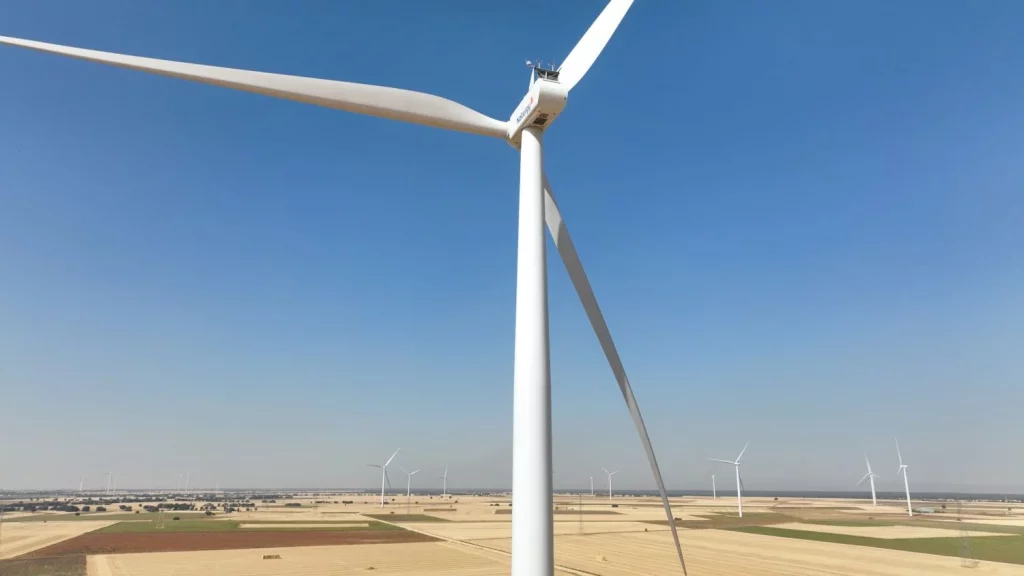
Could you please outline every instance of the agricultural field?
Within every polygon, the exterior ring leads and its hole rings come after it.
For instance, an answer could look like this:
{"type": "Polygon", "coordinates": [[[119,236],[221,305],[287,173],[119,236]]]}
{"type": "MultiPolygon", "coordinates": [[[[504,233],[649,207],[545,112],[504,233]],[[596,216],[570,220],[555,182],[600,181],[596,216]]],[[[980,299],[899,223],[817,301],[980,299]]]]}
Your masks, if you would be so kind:
{"type": "Polygon", "coordinates": [[[95,530],[104,528],[112,524],[111,522],[94,521],[80,522],[40,522],[36,523],[22,522],[5,522],[2,528],[2,537],[0,551],[0,559],[14,558],[87,533],[95,530]]]}
{"type": "MultiPolygon", "coordinates": [[[[301,506],[275,506],[208,516],[200,512],[134,513],[38,513],[12,518],[4,526],[3,554],[19,558],[0,565],[0,576],[81,575],[87,565],[89,576],[149,576],[203,574],[356,574],[371,569],[380,574],[483,576],[508,573],[512,515],[508,497],[478,496],[389,498],[383,509],[373,496],[346,496],[347,503],[317,503],[311,498],[294,498],[301,506]],[[33,573],[29,561],[52,564],[33,573]],[[37,535],[34,545],[21,537],[31,532],[37,535]],[[264,554],[281,558],[263,559],[264,554]]],[[[1024,576],[1024,526],[1016,526],[1021,517],[985,513],[979,504],[965,523],[936,505],[936,513],[906,516],[903,502],[882,503],[876,508],[861,500],[745,498],[743,518],[737,516],[734,498],[674,498],[672,506],[691,573],[701,575],[901,575],[917,576],[959,573],[960,529],[969,531],[973,554],[982,563],[971,573],[1024,576]]],[[[679,571],[661,500],[650,497],[558,497],[553,504],[556,560],[564,573],[633,576],[671,574],[679,571]]]]}
{"type": "Polygon", "coordinates": [[[448,543],[424,543],[371,545],[357,544],[346,546],[342,549],[335,547],[272,548],[260,550],[229,550],[210,552],[193,552],[108,555],[89,556],[89,576],[316,576],[362,574],[421,576],[507,576],[511,567],[505,555],[483,553],[448,543]],[[263,560],[264,555],[280,557],[263,560]]]}

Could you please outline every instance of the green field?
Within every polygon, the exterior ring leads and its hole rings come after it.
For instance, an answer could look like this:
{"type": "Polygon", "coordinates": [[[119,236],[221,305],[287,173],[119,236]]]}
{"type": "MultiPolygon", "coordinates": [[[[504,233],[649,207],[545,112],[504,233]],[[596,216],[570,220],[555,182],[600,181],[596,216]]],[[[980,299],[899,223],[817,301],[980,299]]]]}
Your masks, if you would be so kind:
{"type": "Polygon", "coordinates": [[[276,525],[297,524],[293,527],[277,526],[266,531],[336,531],[359,530],[401,530],[401,528],[382,522],[349,521],[345,522],[329,521],[304,521],[300,522],[278,521],[250,521],[193,519],[174,521],[167,517],[164,522],[164,528],[158,528],[158,521],[122,522],[95,531],[92,533],[170,533],[193,532],[255,531],[262,529],[247,529],[239,528],[240,524],[272,524],[276,525]],[[349,523],[353,526],[330,526],[341,523],[349,523]],[[319,524],[323,526],[313,526],[319,524]]]}
{"type": "Polygon", "coordinates": [[[389,522],[448,522],[449,520],[428,515],[422,514],[364,514],[364,516],[389,522]]]}
{"type": "MultiPolygon", "coordinates": [[[[750,526],[744,527],[727,528],[734,531],[780,537],[854,545],[956,557],[961,554],[961,541],[959,537],[939,538],[892,539],[885,539],[786,529],[767,526],[750,526]]],[[[1024,535],[1007,535],[1005,536],[981,536],[969,538],[972,554],[976,560],[1019,564],[1024,564],[1024,535]]]]}

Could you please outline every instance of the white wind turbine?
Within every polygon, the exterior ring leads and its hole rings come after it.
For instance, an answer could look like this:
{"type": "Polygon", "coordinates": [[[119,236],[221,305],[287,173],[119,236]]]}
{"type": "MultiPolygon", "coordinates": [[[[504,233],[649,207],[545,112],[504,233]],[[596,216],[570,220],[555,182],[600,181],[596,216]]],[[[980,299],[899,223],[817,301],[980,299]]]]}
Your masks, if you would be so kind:
{"type": "Polygon", "coordinates": [[[107,487],[106,485],[105,495],[109,495],[110,491],[110,487],[112,475],[112,472],[108,472],[107,487]]]}
{"type": "Polygon", "coordinates": [[[913,516],[912,509],[911,498],[909,489],[909,485],[907,475],[907,470],[908,466],[903,463],[901,454],[899,449],[898,440],[894,439],[896,446],[899,462],[899,467],[897,473],[897,478],[902,471],[904,479],[908,512],[908,516],[913,516]]]}
{"type": "Polygon", "coordinates": [[[400,450],[400,447],[383,465],[369,464],[369,466],[376,467],[382,469],[381,505],[381,509],[384,507],[385,497],[385,481],[390,488],[390,482],[386,472],[386,468],[392,461],[400,450]]]}
{"type": "Polygon", "coordinates": [[[443,479],[443,493],[442,497],[445,498],[447,495],[446,489],[447,483],[448,467],[447,463],[446,465],[444,475],[440,478],[443,479]]]}
{"type": "Polygon", "coordinates": [[[407,499],[411,494],[411,477],[415,474],[421,470],[419,469],[409,472],[407,471],[399,465],[399,467],[407,476],[407,499]]]}
{"type": "Polygon", "coordinates": [[[607,477],[608,487],[608,496],[610,501],[612,498],[612,476],[621,470],[617,470],[610,473],[607,469],[601,468],[606,473],[607,477]]]}
{"type": "MultiPolygon", "coordinates": [[[[529,89],[507,121],[497,120],[450,100],[433,95],[396,88],[217,67],[118,54],[0,36],[0,42],[101,63],[353,112],[496,138],[521,151],[514,368],[512,573],[516,576],[551,576],[554,569],[552,491],[551,404],[545,224],[549,231],[609,363],[638,432],[660,493],[684,575],[685,565],[668,497],[651,443],[625,370],[557,205],[543,167],[542,150],[543,134],[565,108],[569,93],[591,68],[630,8],[634,0],[611,0],[556,71],[533,67],[529,89]]],[[[9,83],[10,71],[0,71],[9,83]]]]}
{"type": "Polygon", "coordinates": [[[590,487],[591,497],[595,496],[594,495],[594,480],[593,476],[590,476],[590,487]]]}
{"type": "Polygon", "coordinates": [[[745,451],[749,445],[749,442],[747,442],[735,461],[724,460],[713,458],[708,458],[710,460],[734,465],[735,470],[737,491],[738,513],[739,518],[743,516],[742,507],[742,481],[740,473],[740,461],[745,451]]]}
{"type": "Polygon", "coordinates": [[[712,481],[713,493],[713,500],[717,500],[717,494],[715,480],[715,476],[713,473],[711,476],[712,481]]]}
{"type": "Polygon", "coordinates": [[[865,460],[867,467],[867,472],[864,477],[863,476],[857,484],[858,485],[864,482],[865,479],[869,480],[870,484],[873,506],[877,506],[876,494],[875,487],[875,478],[880,478],[878,475],[874,474],[871,468],[870,463],[865,452],[865,460]]]}

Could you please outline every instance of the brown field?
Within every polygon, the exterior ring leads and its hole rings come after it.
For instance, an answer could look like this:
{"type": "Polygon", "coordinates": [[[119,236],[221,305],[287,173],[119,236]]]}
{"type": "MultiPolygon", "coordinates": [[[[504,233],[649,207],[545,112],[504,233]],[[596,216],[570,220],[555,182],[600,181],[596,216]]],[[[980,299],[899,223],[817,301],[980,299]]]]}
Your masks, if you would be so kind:
{"type": "Polygon", "coordinates": [[[453,543],[425,543],[370,545],[357,544],[341,547],[272,548],[261,550],[246,550],[107,555],[89,557],[89,576],[318,576],[360,574],[423,576],[507,576],[510,566],[506,556],[465,549],[453,543]],[[263,554],[279,554],[282,558],[275,560],[262,560],[263,554]]]}
{"type": "Polygon", "coordinates": [[[415,532],[392,530],[355,530],[335,531],[324,530],[320,531],[258,531],[139,533],[89,533],[31,552],[27,557],[38,557],[83,554],[118,554],[152,552],[175,552],[205,550],[225,550],[282,547],[427,542],[435,539],[415,532]]]}

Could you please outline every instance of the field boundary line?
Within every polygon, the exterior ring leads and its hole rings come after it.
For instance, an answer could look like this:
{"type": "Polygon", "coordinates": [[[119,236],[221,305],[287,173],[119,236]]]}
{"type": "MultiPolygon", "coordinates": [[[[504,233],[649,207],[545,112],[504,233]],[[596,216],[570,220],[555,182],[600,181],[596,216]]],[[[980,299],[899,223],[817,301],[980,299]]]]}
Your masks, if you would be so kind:
{"type": "MultiPolygon", "coordinates": [[[[379,521],[393,525],[397,527],[442,540],[443,541],[463,547],[478,550],[511,558],[511,553],[472,542],[453,538],[431,533],[421,529],[411,528],[407,526],[402,526],[383,520],[379,521]]],[[[554,567],[556,570],[576,576],[602,576],[599,574],[590,572],[566,566],[560,565],[556,563],[554,567]]]]}

